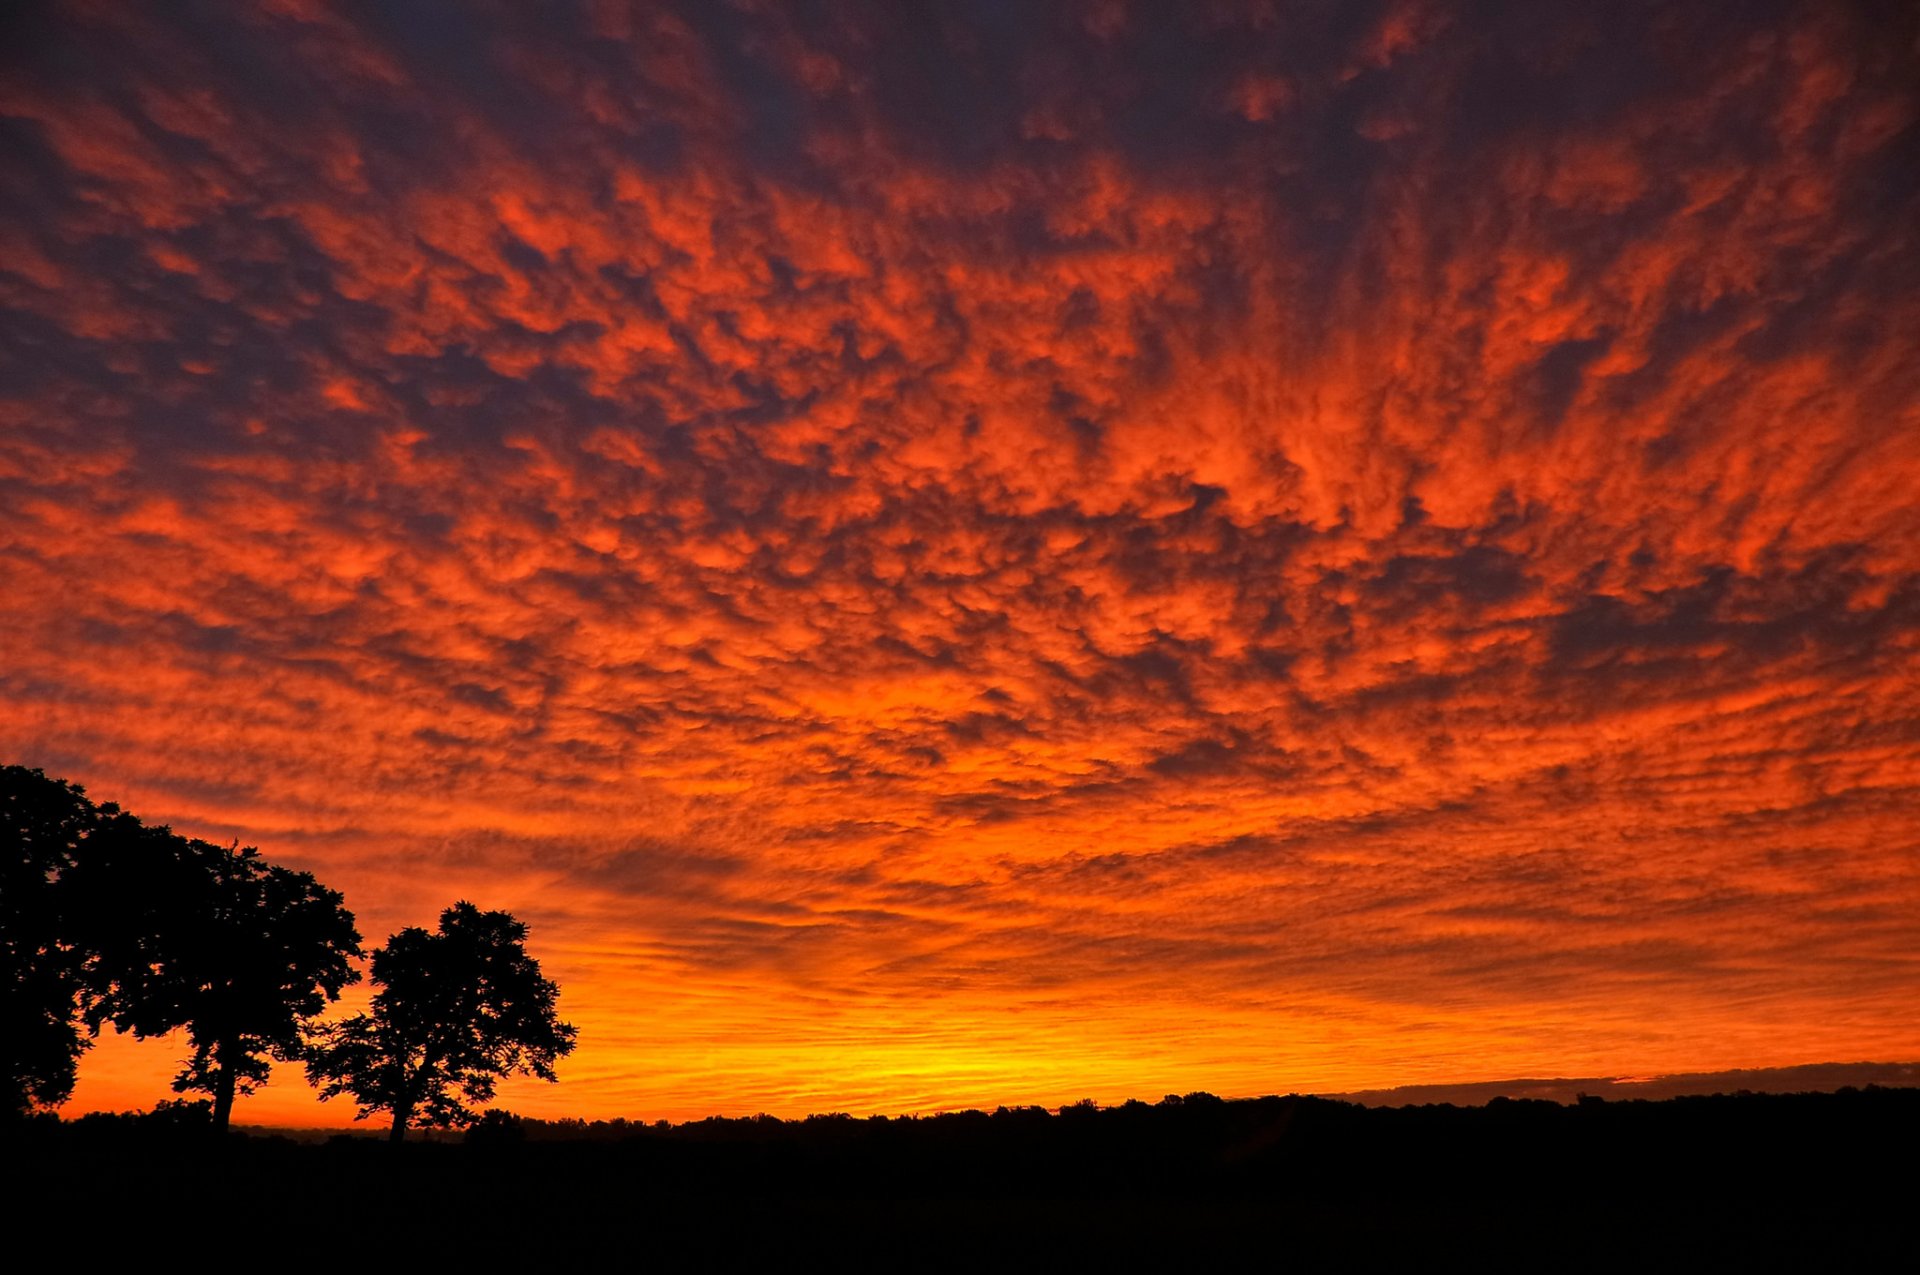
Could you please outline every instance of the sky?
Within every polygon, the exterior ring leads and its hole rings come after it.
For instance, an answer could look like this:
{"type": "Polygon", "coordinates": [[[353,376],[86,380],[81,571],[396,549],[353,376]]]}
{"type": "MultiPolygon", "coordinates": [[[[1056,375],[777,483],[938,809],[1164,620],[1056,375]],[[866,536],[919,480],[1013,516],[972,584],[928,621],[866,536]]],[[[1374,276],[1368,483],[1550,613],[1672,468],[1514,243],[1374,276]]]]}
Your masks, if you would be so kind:
{"type": "MultiPolygon", "coordinates": [[[[439,2],[11,5],[0,72],[0,761],[36,766],[186,834],[250,845],[343,891],[370,945],[462,898],[519,916],[581,1042],[554,1085],[511,1084],[502,1101],[525,1114],[656,1119],[1222,1095],[1920,1058],[1920,18],[1905,4],[1343,3],[443,3],[439,2]]],[[[75,1111],[158,1101],[185,1043],[109,1037],[84,1058],[75,1111]]],[[[344,1122],[285,1067],[238,1120],[344,1122]]]]}

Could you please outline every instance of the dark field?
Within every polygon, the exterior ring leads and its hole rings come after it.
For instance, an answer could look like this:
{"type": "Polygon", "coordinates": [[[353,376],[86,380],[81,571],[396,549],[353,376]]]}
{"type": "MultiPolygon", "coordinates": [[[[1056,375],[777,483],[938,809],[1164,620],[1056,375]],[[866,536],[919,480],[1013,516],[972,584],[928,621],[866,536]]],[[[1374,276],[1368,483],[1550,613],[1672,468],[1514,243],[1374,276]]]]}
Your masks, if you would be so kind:
{"type": "Polygon", "coordinates": [[[1920,1090],[1871,1088],[1828,1094],[1723,1096],[1639,1102],[1371,1109],[1313,1098],[1210,1099],[1045,1113],[1040,1108],[911,1119],[710,1120],[672,1127],[491,1120],[460,1142],[393,1144],[357,1135],[316,1142],[244,1134],[215,1142],[186,1122],[120,1116],[33,1124],[9,1134],[11,1235],[43,1234],[96,1258],[203,1251],[217,1268],[465,1262],[542,1268],[579,1262],[705,1268],[757,1265],[902,1269],[1054,1267],[1634,1270],[1920,1270],[1914,1166],[1920,1090]]]}

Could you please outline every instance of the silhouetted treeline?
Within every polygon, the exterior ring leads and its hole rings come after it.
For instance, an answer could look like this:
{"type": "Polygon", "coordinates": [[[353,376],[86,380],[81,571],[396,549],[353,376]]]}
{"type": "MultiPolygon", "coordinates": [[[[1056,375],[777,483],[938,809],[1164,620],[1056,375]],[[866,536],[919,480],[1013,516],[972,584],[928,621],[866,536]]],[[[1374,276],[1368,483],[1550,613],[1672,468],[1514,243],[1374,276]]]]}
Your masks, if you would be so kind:
{"type": "Polygon", "coordinates": [[[1226,1100],[1204,1093],[1115,1107],[1011,1108],[911,1117],[710,1118],[676,1125],[538,1120],[491,1111],[465,1133],[467,1146],[537,1155],[626,1155],[669,1171],[684,1188],[826,1182],[866,1190],[1175,1192],[1441,1190],[1457,1178],[1508,1191],[1598,1189],[1622,1178],[1697,1191],[1770,1181],[1866,1189],[1885,1179],[1885,1164],[1908,1164],[1920,1125],[1920,1089],[1869,1088],[1826,1094],[1746,1094],[1574,1105],[1502,1098],[1480,1107],[1428,1106],[1378,1109],[1305,1095],[1226,1100]]]}
{"type": "Polygon", "coordinates": [[[1739,1095],[1571,1105],[1501,1100],[1482,1107],[1371,1108],[1305,1096],[1225,1101],[1197,1094],[1169,1103],[972,1112],[917,1118],[710,1119],[672,1126],[484,1117],[461,1142],[390,1146],[358,1136],[300,1145],[279,1136],[212,1140],[194,1134],[194,1110],[31,1124],[14,1154],[60,1177],[28,1185],[30,1204],[59,1211],[65,1183],[86,1182],[89,1205],[109,1216],[167,1219],[196,1206],[208,1181],[245,1181],[248,1197],[338,1228],[382,1255],[443,1258],[456,1252],[498,1260],[677,1259],[721,1267],[742,1260],[913,1269],[1074,1263],[1185,1268],[1221,1263],[1411,1269],[1907,1269],[1920,1254],[1912,1221],[1910,1150],[1920,1129],[1920,1090],[1871,1088],[1827,1094],[1739,1095]]]}
{"type": "MultiPolygon", "coordinates": [[[[466,1124],[502,1075],[521,1072],[552,1080],[554,1060],[573,1049],[575,1030],[556,1018],[556,989],[524,949],[526,926],[504,912],[483,912],[464,901],[443,912],[437,934],[410,926],[372,954],[371,1010],[330,1025],[316,1017],[359,977],[360,937],[342,897],[307,874],[271,864],[254,847],[222,847],[146,823],[112,803],[95,804],[80,787],[21,766],[0,766],[0,1120],[57,1106],[71,1095],[89,1038],[107,1024],[142,1039],[185,1029],[192,1052],[173,1082],[174,1091],[206,1093],[206,1123],[225,1132],[235,1099],[267,1082],[271,1060],[304,1062],[323,1099],[350,1093],[364,1115],[388,1111],[396,1142],[412,1123],[444,1127],[466,1124]]],[[[193,1108],[166,1108],[168,1121],[193,1108]]]]}

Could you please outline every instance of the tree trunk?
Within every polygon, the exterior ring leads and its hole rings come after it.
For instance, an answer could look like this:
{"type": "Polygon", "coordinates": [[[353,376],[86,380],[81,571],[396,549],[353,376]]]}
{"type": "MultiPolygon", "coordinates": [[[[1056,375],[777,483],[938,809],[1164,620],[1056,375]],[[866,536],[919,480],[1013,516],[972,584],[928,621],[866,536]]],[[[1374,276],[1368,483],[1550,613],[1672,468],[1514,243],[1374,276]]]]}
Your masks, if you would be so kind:
{"type": "Polygon", "coordinates": [[[233,1064],[229,1056],[229,1047],[224,1042],[215,1048],[218,1065],[212,1111],[213,1126],[215,1135],[225,1135],[228,1131],[235,1096],[236,1080],[233,1064]]]}
{"type": "Polygon", "coordinates": [[[422,1063],[418,1068],[403,1068],[395,1088],[395,1102],[392,1108],[393,1116],[389,1137],[391,1143],[403,1142],[415,1106],[427,1091],[424,1080],[431,1068],[431,1061],[422,1063]]]}

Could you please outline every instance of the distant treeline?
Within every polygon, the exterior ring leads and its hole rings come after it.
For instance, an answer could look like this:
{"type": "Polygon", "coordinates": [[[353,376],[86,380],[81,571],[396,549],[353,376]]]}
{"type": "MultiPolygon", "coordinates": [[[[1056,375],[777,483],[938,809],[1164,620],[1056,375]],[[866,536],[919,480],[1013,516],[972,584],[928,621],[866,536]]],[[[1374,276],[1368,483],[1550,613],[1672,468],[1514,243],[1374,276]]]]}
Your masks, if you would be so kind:
{"type": "MultiPolygon", "coordinates": [[[[1021,1190],[1061,1181],[1104,1189],[1429,1188],[1459,1173],[1505,1189],[1534,1190],[1546,1179],[1564,1188],[1601,1186],[1616,1174],[1698,1188],[1787,1181],[1864,1189],[1886,1180],[1886,1165],[1907,1165],[1920,1127],[1920,1089],[1868,1087],[1831,1093],[1718,1095],[1610,1102],[1590,1097],[1576,1104],[1497,1098],[1483,1106],[1423,1105],[1387,1109],[1297,1094],[1228,1100],[1204,1092],[1115,1106],[1017,1107],[904,1116],[712,1117],[685,1123],[531,1118],[496,1109],[481,1114],[455,1141],[438,1140],[420,1155],[498,1153],[648,1166],[669,1172],[681,1188],[705,1187],[1021,1190]]],[[[40,1125],[41,1137],[86,1141],[183,1142],[209,1126],[203,1107],[165,1103],[153,1113],[99,1114],[40,1125]]],[[[368,1144],[358,1135],[316,1131],[299,1141],[345,1147],[368,1144]]],[[[260,1133],[253,1140],[294,1142],[284,1134],[260,1133]]]]}
{"type": "Polygon", "coordinates": [[[1178,1269],[1309,1260],[1316,1269],[1915,1269],[1911,1151],[1920,1132],[1920,1089],[1868,1088],[1816,1094],[1748,1094],[1620,1102],[1495,1101],[1483,1107],[1374,1108],[1298,1095],[1224,1101],[1201,1093],[1150,1105],[1035,1107],[917,1117],[714,1118],[675,1125],[483,1116],[460,1142],[390,1146],[349,1134],[306,1145],[281,1137],[204,1138],[204,1117],[186,1111],[29,1122],[14,1152],[44,1171],[26,1189],[33,1208],[74,1209],[60,1183],[81,1182],[105,1216],[150,1215],[160,1227],[202,1205],[208,1181],[245,1182],[247,1197],[335,1223],[381,1254],[443,1258],[451,1251],[514,1260],[677,1258],[712,1268],[740,1259],[906,1269],[1024,1268],[1042,1261],[1178,1269]]]}
{"type": "Polygon", "coordinates": [[[552,1080],[554,1060],[572,1049],[576,1033],[556,1015],[557,989],[525,950],[526,926],[507,914],[459,902],[442,913],[437,933],[409,926],[370,955],[371,1003],[367,1012],[324,1023],[317,1016],[360,976],[361,940],[342,895],[303,873],[272,864],[253,847],[215,845],[146,823],[112,803],[94,803],[80,787],[19,765],[0,768],[0,1120],[58,1106],[71,1095],[89,1038],[108,1024],[142,1039],[184,1029],[192,1051],[172,1084],[177,1093],[202,1093],[206,1123],[225,1131],[236,1098],[267,1082],[271,1061],[302,1062],[323,1099],[350,1094],[364,1115],[389,1112],[394,1141],[415,1125],[464,1125],[503,1075],[521,1072],[552,1080]]]}
{"type": "Polygon", "coordinates": [[[1827,1094],[1739,1094],[1609,1102],[1589,1097],[1576,1105],[1498,1098],[1481,1107],[1438,1105],[1380,1108],[1300,1095],[1225,1100],[1204,1092],[1108,1107],[1082,1102],[1053,1111],[1035,1106],[911,1116],[714,1117],[678,1124],[536,1119],[489,1111],[464,1133],[467,1147],[554,1155],[570,1147],[657,1164],[680,1182],[726,1187],[793,1182],[832,1183],[863,1189],[1030,1190],[1051,1184],[1120,1191],[1429,1190],[1458,1175],[1505,1190],[1597,1189],[1627,1173],[1636,1181],[1700,1191],[1798,1181],[1809,1188],[1870,1190],[1889,1183],[1888,1167],[1908,1165],[1920,1130],[1920,1090],[1870,1087],[1827,1094]]]}

